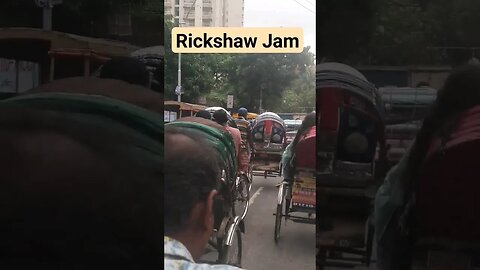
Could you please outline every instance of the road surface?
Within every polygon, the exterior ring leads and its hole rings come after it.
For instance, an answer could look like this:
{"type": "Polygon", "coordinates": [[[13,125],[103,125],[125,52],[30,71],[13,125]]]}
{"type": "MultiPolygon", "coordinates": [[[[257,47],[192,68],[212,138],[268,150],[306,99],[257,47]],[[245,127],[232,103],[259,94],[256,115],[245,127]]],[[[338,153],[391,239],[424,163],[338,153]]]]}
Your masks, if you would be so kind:
{"type": "MultiPolygon", "coordinates": [[[[276,204],[278,189],[276,185],[281,181],[281,177],[269,177],[266,179],[262,176],[254,176],[249,211],[245,219],[246,233],[242,235],[243,256],[242,257],[242,268],[250,270],[289,270],[291,269],[312,270],[316,269],[315,225],[309,224],[304,224],[287,221],[286,227],[283,219],[279,242],[275,245],[274,236],[274,228],[276,204]]],[[[362,267],[350,268],[325,268],[330,270],[341,269],[365,270],[370,269],[377,269],[373,266],[369,268],[362,267]]],[[[206,259],[215,258],[215,254],[203,257],[206,259]]]]}
{"type": "Polygon", "coordinates": [[[253,270],[271,270],[276,269],[283,270],[298,269],[311,270],[315,270],[315,226],[312,224],[304,224],[288,221],[286,225],[282,220],[282,225],[279,242],[275,245],[274,236],[274,228],[276,204],[277,199],[278,189],[275,185],[281,181],[281,177],[269,177],[266,179],[260,176],[254,176],[249,211],[245,219],[246,225],[246,233],[244,236],[242,268],[253,270]]]}

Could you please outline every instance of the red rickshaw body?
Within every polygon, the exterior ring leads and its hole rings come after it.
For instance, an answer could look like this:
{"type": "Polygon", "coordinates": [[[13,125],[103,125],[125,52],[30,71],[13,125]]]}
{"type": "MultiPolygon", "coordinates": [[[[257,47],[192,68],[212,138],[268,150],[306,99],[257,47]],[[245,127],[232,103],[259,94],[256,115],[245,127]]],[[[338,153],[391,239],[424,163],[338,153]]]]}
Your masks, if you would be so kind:
{"type": "Polygon", "coordinates": [[[254,145],[254,154],[252,158],[253,170],[256,171],[276,172],[281,175],[281,171],[279,166],[285,146],[286,136],[286,130],[282,119],[277,114],[269,112],[267,112],[258,116],[252,129],[252,134],[254,145]]]}
{"type": "Polygon", "coordinates": [[[421,230],[420,234],[422,238],[443,239],[450,242],[480,243],[480,216],[477,211],[480,204],[480,172],[478,168],[478,156],[480,152],[480,105],[469,110],[462,115],[454,131],[449,137],[450,138],[443,146],[439,138],[432,143],[431,149],[422,168],[422,173],[417,197],[418,217],[421,230]]]}
{"type": "Polygon", "coordinates": [[[318,165],[318,185],[322,186],[352,188],[364,188],[371,185],[375,182],[375,166],[376,160],[385,160],[385,146],[383,117],[381,113],[382,109],[382,104],[376,88],[371,84],[357,71],[347,66],[335,63],[328,63],[317,66],[317,99],[318,117],[317,121],[318,129],[317,139],[319,155],[317,159],[318,165]],[[377,145],[381,149],[376,157],[377,145]]]}
{"type": "Polygon", "coordinates": [[[315,173],[316,167],[316,127],[314,126],[307,130],[303,136],[299,140],[296,146],[294,155],[295,173],[292,194],[292,210],[296,211],[316,213],[316,177],[315,173]]]}
{"type": "Polygon", "coordinates": [[[325,256],[330,251],[338,251],[363,256],[355,263],[343,257],[342,264],[348,266],[357,266],[359,262],[368,265],[372,253],[373,241],[372,202],[376,193],[376,189],[384,173],[386,155],[384,131],[383,104],[376,88],[358,71],[346,65],[338,63],[323,63],[317,66],[316,75],[317,111],[317,158],[316,183],[317,233],[317,247],[319,251],[317,263],[320,266],[336,266],[335,262],[325,256]]]}

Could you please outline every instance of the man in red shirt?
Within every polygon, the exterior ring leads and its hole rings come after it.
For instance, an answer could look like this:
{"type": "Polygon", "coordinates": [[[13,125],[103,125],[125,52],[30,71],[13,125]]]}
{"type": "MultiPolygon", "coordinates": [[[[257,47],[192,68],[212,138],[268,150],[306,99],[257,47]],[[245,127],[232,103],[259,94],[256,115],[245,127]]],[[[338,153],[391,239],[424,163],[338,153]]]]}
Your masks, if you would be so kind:
{"type": "Polygon", "coordinates": [[[236,128],[230,127],[228,124],[228,119],[229,121],[227,114],[224,110],[218,110],[214,112],[213,116],[213,120],[224,127],[231,135],[235,146],[237,160],[239,158],[241,142],[242,140],[240,131],[236,128]]]}

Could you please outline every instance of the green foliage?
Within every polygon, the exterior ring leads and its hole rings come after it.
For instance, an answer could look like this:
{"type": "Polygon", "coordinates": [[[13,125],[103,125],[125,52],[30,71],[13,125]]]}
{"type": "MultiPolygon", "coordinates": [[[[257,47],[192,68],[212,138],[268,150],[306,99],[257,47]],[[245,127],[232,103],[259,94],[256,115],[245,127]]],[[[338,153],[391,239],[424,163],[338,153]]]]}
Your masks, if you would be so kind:
{"type": "Polygon", "coordinates": [[[454,65],[465,63],[473,55],[471,50],[441,49],[437,47],[475,47],[480,46],[480,34],[478,28],[480,24],[480,1],[476,0],[371,0],[360,1],[350,0],[326,0],[318,3],[321,12],[317,16],[320,26],[317,33],[320,41],[318,51],[320,59],[342,61],[353,64],[394,65],[442,65],[449,64],[454,65]]]}
{"type": "MultiPolygon", "coordinates": [[[[122,38],[135,44],[148,46],[162,44],[163,42],[163,23],[164,15],[163,2],[156,0],[64,0],[62,4],[56,5],[53,11],[53,30],[87,36],[110,38],[116,38],[108,34],[108,16],[127,7],[130,7],[133,31],[133,36],[128,38],[122,38]],[[149,39],[145,38],[147,35],[149,39]]],[[[36,6],[34,0],[2,0],[0,3],[0,27],[27,27],[42,28],[42,9],[36,6]]]]}
{"type": "MultiPolygon", "coordinates": [[[[182,72],[182,89],[185,93],[182,97],[182,101],[196,103],[199,97],[208,94],[218,84],[220,68],[221,63],[216,55],[208,54],[181,54],[182,72]]],[[[171,49],[171,30],[173,25],[169,17],[165,22],[165,95],[167,99],[177,99],[174,91],[178,81],[177,70],[178,72],[178,54],[173,53],[171,49]]]]}
{"type": "MultiPolygon", "coordinates": [[[[207,106],[226,106],[227,95],[234,95],[234,107],[247,107],[249,111],[258,112],[260,105],[260,95],[262,95],[262,109],[277,111],[284,108],[294,112],[303,109],[299,107],[314,107],[314,97],[314,74],[310,74],[314,67],[314,56],[307,46],[302,53],[296,54],[182,54],[182,88],[184,92],[181,101],[197,103],[199,97],[203,96],[207,97],[207,106]],[[289,107],[284,106],[284,92],[289,89],[295,91],[298,96],[310,96],[307,102],[303,100],[291,100],[293,105],[289,107]],[[306,80],[310,80],[310,84],[306,84],[306,80]]],[[[177,84],[178,56],[171,51],[171,32],[172,24],[171,19],[166,19],[165,46],[166,50],[165,61],[165,86],[167,99],[177,99],[174,90],[177,84]]]]}

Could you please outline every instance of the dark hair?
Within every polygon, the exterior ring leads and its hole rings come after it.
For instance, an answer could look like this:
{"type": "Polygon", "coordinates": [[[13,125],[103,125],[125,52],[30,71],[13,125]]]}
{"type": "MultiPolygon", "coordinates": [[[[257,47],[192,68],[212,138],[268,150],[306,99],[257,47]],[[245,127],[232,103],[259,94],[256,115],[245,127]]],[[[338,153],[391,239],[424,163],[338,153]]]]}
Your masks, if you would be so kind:
{"type": "Polygon", "coordinates": [[[132,84],[142,85],[143,86],[147,85],[150,79],[150,76],[146,66],[143,62],[137,59],[129,57],[115,57],[105,63],[102,68],[100,73],[100,77],[103,78],[122,80],[132,84]]]}
{"type": "Polygon", "coordinates": [[[465,65],[455,70],[449,75],[442,89],[438,92],[436,101],[433,105],[429,114],[425,119],[413,145],[408,159],[406,168],[401,180],[406,182],[406,189],[405,196],[407,201],[416,189],[419,179],[420,170],[432,139],[436,136],[442,137],[445,142],[448,138],[448,134],[454,129],[458,117],[463,111],[480,104],[480,66],[474,65],[465,65]]]}
{"type": "Polygon", "coordinates": [[[128,134],[120,123],[109,122],[99,116],[77,117],[64,113],[16,107],[0,106],[0,164],[2,164],[0,187],[0,258],[1,264],[34,263],[59,264],[66,268],[87,269],[103,264],[123,268],[130,268],[141,265],[162,265],[158,255],[161,251],[163,204],[162,165],[150,158],[151,153],[139,151],[144,148],[137,133],[128,134]]]}
{"type": "Polygon", "coordinates": [[[208,111],[204,110],[202,110],[198,111],[195,115],[196,117],[200,117],[203,118],[211,120],[210,119],[212,118],[212,114],[208,111]]]}
{"type": "Polygon", "coordinates": [[[226,112],[223,110],[218,110],[213,113],[213,119],[218,123],[222,125],[223,125],[228,122],[229,119],[226,112]]]}
{"type": "Polygon", "coordinates": [[[199,133],[190,131],[183,128],[171,126],[166,126],[165,131],[165,164],[169,164],[165,168],[164,186],[165,190],[165,211],[164,215],[165,233],[167,235],[183,230],[186,225],[187,220],[195,204],[206,199],[208,194],[213,190],[218,188],[220,176],[219,157],[214,148],[210,147],[208,143],[199,133]],[[180,143],[176,141],[181,135],[188,140],[180,143]]]}
{"type": "Polygon", "coordinates": [[[292,148],[293,146],[294,148],[300,139],[308,129],[316,125],[316,114],[317,113],[313,112],[306,115],[300,126],[292,143],[292,148]]]}

